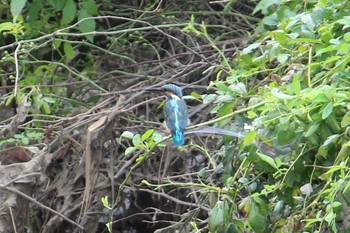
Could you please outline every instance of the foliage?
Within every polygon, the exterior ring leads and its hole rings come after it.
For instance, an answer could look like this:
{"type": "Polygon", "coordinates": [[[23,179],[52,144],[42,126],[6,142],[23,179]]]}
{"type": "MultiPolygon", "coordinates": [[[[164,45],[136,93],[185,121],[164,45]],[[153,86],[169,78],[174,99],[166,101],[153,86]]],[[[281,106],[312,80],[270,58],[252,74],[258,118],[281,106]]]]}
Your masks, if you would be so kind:
{"type": "MultiPolygon", "coordinates": [[[[103,230],[113,231],[117,224],[113,221],[128,213],[126,207],[130,200],[138,202],[145,193],[150,193],[149,206],[137,205],[137,210],[162,227],[185,232],[298,232],[339,232],[348,230],[349,160],[349,70],[350,26],[348,1],[287,1],[275,0],[247,1],[229,1],[224,4],[184,1],[177,3],[158,1],[139,1],[138,7],[111,1],[75,0],[12,0],[9,5],[4,4],[0,7],[7,19],[0,23],[1,82],[1,106],[14,106],[16,113],[10,118],[1,120],[0,145],[5,148],[7,144],[24,146],[30,151],[47,148],[56,152],[53,161],[59,163],[66,177],[75,177],[74,183],[67,179],[63,185],[76,188],[65,193],[81,193],[85,179],[82,175],[88,171],[69,169],[82,167],[76,156],[85,159],[82,147],[86,142],[83,136],[90,123],[113,111],[116,98],[119,113],[111,134],[98,138],[102,143],[96,146],[96,151],[103,151],[107,164],[98,161],[100,176],[108,178],[108,187],[98,187],[92,192],[102,200],[93,209],[104,213],[103,230]],[[177,82],[194,90],[185,98],[195,115],[191,120],[205,119],[188,128],[195,130],[207,125],[220,129],[243,132],[243,137],[188,135],[187,145],[174,150],[158,123],[160,98],[148,99],[149,95],[142,91],[148,87],[165,82],[177,82]],[[136,193],[134,199],[125,193],[129,189],[136,193]],[[163,218],[175,224],[161,225],[163,218]],[[162,213],[147,213],[151,207],[162,213]],[[197,112],[197,107],[204,110],[210,104],[211,109],[197,112]],[[234,10],[241,6],[246,12],[234,10]],[[75,157],[65,155],[70,151],[75,157]],[[169,168],[169,175],[164,176],[169,168]]],[[[63,201],[55,206],[67,214],[76,213],[65,206],[75,206],[69,200],[85,200],[66,196],[63,201]]],[[[55,181],[59,180],[58,172],[46,176],[55,181]]],[[[46,196],[61,198],[59,188],[56,192],[46,196]]],[[[84,218],[77,214],[71,217],[79,221],[84,218]]]]}
{"type": "MultiPolygon", "coordinates": [[[[217,106],[214,111],[220,116],[230,114],[234,110],[260,102],[265,104],[246,113],[217,123],[218,126],[232,128],[234,122],[240,124],[251,122],[249,129],[241,146],[241,151],[237,152],[239,163],[235,164],[226,163],[223,181],[227,190],[233,190],[226,193],[221,193],[219,200],[214,208],[219,213],[213,217],[212,232],[228,232],[232,222],[223,220],[229,216],[236,220],[240,210],[244,213],[239,220],[255,232],[268,232],[270,228],[275,232],[290,232],[302,229],[309,232],[323,232],[327,229],[336,233],[341,229],[349,229],[345,222],[348,217],[346,213],[348,200],[344,201],[349,185],[348,161],[349,119],[348,54],[349,50],[347,8],[342,1],[260,1],[253,12],[261,12],[264,17],[254,33],[255,41],[236,53],[231,65],[223,64],[229,72],[224,77],[220,76],[212,85],[217,87],[217,106]],[[219,221],[217,216],[223,216],[219,221]]],[[[227,161],[232,161],[235,144],[230,141],[225,143],[227,161]]]]}

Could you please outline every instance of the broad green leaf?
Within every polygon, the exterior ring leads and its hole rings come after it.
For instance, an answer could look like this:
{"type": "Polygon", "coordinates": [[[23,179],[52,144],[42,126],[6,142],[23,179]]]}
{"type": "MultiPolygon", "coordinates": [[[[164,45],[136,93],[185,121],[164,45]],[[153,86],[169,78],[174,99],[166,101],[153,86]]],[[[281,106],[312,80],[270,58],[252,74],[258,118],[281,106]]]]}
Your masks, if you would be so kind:
{"type": "Polygon", "coordinates": [[[35,132],[27,132],[26,134],[28,138],[35,139],[41,139],[43,137],[43,133],[34,131],[35,132]]]}
{"type": "MultiPolygon", "coordinates": [[[[231,113],[232,113],[234,104],[234,102],[229,102],[227,103],[226,103],[219,108],[217,112],[220,117],[223,116],[227,115],[231,113]]],[[[219,127],[226,125],[227,123],[231,121],[231,118],[227,118],[222,120],[218,123],[219,127]]]]}
{"type": "Polygon", "coordinates": [[[17,139],[21,139],[25,137],[24,136],[23,134],[15,134],[13,137],[17,139]]]}
{"type": "Polygon", "coordinates": [[[336,208],[342,205],[340,202],[336,201],[334,202],[330,205],[334,208],[336,208]]]}
{"type": "Polygon", "coordinates": [[[253,9],[253,14],[257,13],[258,11],[262,11],[263,14],[265,14],[269,11],[267,11],[269,7],[273,5],[274,4],[278,5],[282,4],[282,0],[261,0],[256,6],[254,10],[253,9]]]}
{"type": "Polygon", "coordinates": [[[138,148],[135,147],[129,147],[125,150],[124,154],[125,152],[125,155],[127,155],[133,152],[138,148]]]}
{"type": "Polygon", "coordinates": [[[48,0],[48,1],[55,9],[60,10],[64,7],[67,0],[48,0]]]}
{"type": "Polygon", "coordinates": [[[63,9],[62,10],[62,15],[61,24],[63,25],[67,25],[72,22],[76,15],[76,5],[74,1],[72,0],[67,0],[67,1],[63,9]]]}
{"type": "Polygon", "coordinates": [[[345,41],[349,42],[350,40],[350,32],[348,32],[343,35],[345,41]]]}
{"type": "Polygon", "coordinates": [[[53,44],[54,48],[55,49],[59,49],[59,48],[62,43],[62,41],[58,40],[54,40],[53,44]]]}
{"type": "Polygon", "coordinates": [[[290,142],[290,141],[294,136],[295,138],[295,135],[293,131],[286,129],[288,130],[283,130],[278,132],[277,135],[278,143],[281,145],[283,145],[289,142],[290,142]]]}
{"type": "Polygon", "coordinates": [[[316,6],[313,10],[312,13],[312,17],[313,21],[317,24],[321,24],[321,23],[324,19],[325,12],[325,8],[320,6],[316,6]]]}
{"type": "Polygon", "coordinates": [[[324,142],[322,145],[322,146],[326,146],[324,147],[328,146],[333,143],[336,143],[339,137],[339,136],[338,134],[334,134],[334,135],[329,136],[324,142]]]}
{"type": "Polygon", "coordinates": [[[218,114],[221,118],[221,116],[224,116],[228,114],[232,113],[234,104],[234,102],[229,102],[227,103],[226,103],[221,107],[220,108],[218,111],[218,114]]]}
{"type": "Polygon", "coordinates": [[[3,22],[5,23],[1,23],[0,26],[0,32],[7,31],[13,30],[11,29],[16,26],[15,25],[15,24],[11,22],[3,22]]]}
{"type": "Polygon", "coordinates": [[[199,93],[193,92],[192,91],[191,96],[198,100],[201,100],[202,99],[202,95],[197,94],[199,93]]]}
{"type": "Polygon", "coordinates": [[[242,54],[248,54],[257,48],[258,48],[262,45],[261,44],[260,42],[256,43],[251,44],[242,50],[242,54]]]}
{"type": "Polygon", "coordinates": [[[163,136],[159,131],[158,133],[157,131],[153,133],[153,139],[155,142],[159,142],[163,140],[163,136]]]}
{"type": "Polygon", "coordinates": [[[211,232],[215,232],[218,227],[222,224],[223,224],[224,218],[224,211],[223,206],[221,202],[218,202],[216,206],[210,211],[209,216],[209,228],[211,232]]]}
{"type": "Polygon", "coordinates": [[[246,146],[251,145],[254,141],[256,137],[256,135],[257,135],[255,131],[250,131],[246,133],[245,133],[243,142],[244,146],[246,146]]]}
{"type": "Polygon", "coordinates": [[[325,65],[329,63],[333,63],[332,62],[340,60],[342,57],[340,56],[332,56],[330,57],[324,61],[324,65],[325,65]]]}
{"type": "Polygon", "coordinates": [[[268,57],[269,61],[272,61],[276,59],[276,58],[280,53],[280,45],[278,43],[274,43],[272,47],[271,48],[268,53],[268,57]]]}
{"type": "Polygon", "coordinates": [[[48,103],[56,103],[56,99],[51,97],[43,97],[43,101],[47,102],[48,103]]]}
{"type": "Polygon", "coordinates": [[[6,106],[9,106],[12,102],[13,98],[14,100],[14,95],[12,95],[14,94],[10,95],[7,99],[5,103],[6,106]]]}
{"type": "Polygon", "coordinates": [[[341,127],[343,128],[349,126],[350,124],[350,112],[347,112],[342,119],[341,123],[341,127]]]}
{"type": "Polygon", "coordinates": [[[333,111],[333,105],[330,101],[324,108],[322,111],[322,119],[326,119],[333,111]]]}
{"type": "Polygon", "coordinates": [[[247,94],[247,90],[245,84],[241,82],[240,82],[236,84],[231,84],[229,87],[230,90],[241,95],[245,95],[247,94]]]}
{"type": "Polygon", "coordinates": [[[43,110],[44,113],[47,114],[51,114],[51,109],[48,103],[44,101],[43,101],[41,106],[43,110]]]}
{"type": "Polygon", "coordinates": [[[248,117],[249,119],[253,119],[257,117],[258,116],[256,112],[252,111],[248,111],[248,117]]]}
{"type": "Polygon", "coordinates": [[[64,52],[66,56],[69,60],[73,59],[75,54],[74,51],[73,47],[72,47],[71,43],[67,42],[65,42],[64,45],[64,52]]]}
{"type": "Polygon", "coordinates": [[[300,18],[300,19],[305,26],[306,26],[308,30],[313,31],[316,25],[315,24],[312,19],[311,15],[309,14],[302,14],[300,18]]]}
{"type": "Polygon", "coordinates": [[[288,60],[290,56],[289,54],[278,54],[277,58],[278,62],[281,62],[279,63],[283,64],[288,61],[288,60]]]}
{"type": "Polygon", "coordinates": [[[20,14],[25,5],[27,0],[11,0],[11,13],[13,18],[13,22],[16,22],[18,17],[20,14]]]}
{"type": "Polygon", "coordinates": [[[311,196],[310,195],[313,191],[312,185],[309,183],[306,184],[301,187],[300,186],[300,190],[302,193],[303,194],[307,196],[311,196]]]}
{"type": "Polygon", "coordinates": [[[269,165],[277,170],[278,170],[278,168],[274,160],[270,157],[264,154],[258,152],[259,158],[263,161],[269,164],[269,165]]]}
{"type": "Polygon", "coordinates": [[[96,5],[94,1],[92,0],[84,0],[81,4],[84,9],[90,14],[94,16],[98,15],[98,10],[96,5]]]}
{"type": "Polygon", "coordinates": [[[265,25],[271,26],[275,26],[277,25],[279,21],[278,22],[278,17],[277,13],[274,13],[262,19],[262,23],[265,25]]]}
{"type": "Polygon", "coordinates": [[[29,21],[31,24],[36,20],[39,13],[41,4],[42,4],[42,0],[35,0],[30,4],[29,8],[29,12],[28,15],[29,17],[29,21]]]}
{"type": "Polygon", "coordinates": [[[29,138],[25,137],[24,136],[21,140],[21,142],[25,145],[29,145],[29,138]]]}
{"type": "Polygon", "coordinates": [[[138,146],[142,143],[140,134],[136,134],[132,139],[133,145],[137,147],[138,146]]]}
{"type": "Polygon", "coordinates": [[[285,100],[289,100],[294,98],[296,97],[286,94],[285,94],[279,91],[279,89],[275,88],[273,88],[271,92],[272,95],[280,99],[285,100]]]}
{"type": "Polygon", "coordinates": [[[345,17],[337,21],[336,22],[340,24],[344,25],[343,28],[344,29],[348,28],[349,26],[350,28],[350,16],[345,16],[345,17]]]}
{"type": "Polygon", "coordinates": [[[315,123],[311,125],[305,135],[305,137],[310,137],[312,135],[319,129],[320,123],[315,123]]]}
{"type": "MultiPolygon", "coordinates": [[[[83,33],[93,32],[95,30],[96,24],[94,20],[92,19],[88,19],[90,20],[85,20],[79,23],[79,30],[83,33]]],[[[79,12],[78,16],[78,20],[81,20],[85,18],[91,17],[91,16],[85,9],[81,9],[79,12]]],[[[93,35],[86,35],[86,38],[91,42],[93,42],[93,35]]]]}
{"type": "Polygon", "coordinates": [[[325,48],[322,48],[316,51],[316,52],[315,56],[319,56],[325,53],[336,50],[336,46],[332,45],[329,46],[325,48]]]}
{"type": "Polygon", "coordinates": [[[143,141],[147,140],[151,135],[152,137],[152,133],[153,134],[155,130],[154,129],[150,129],[148,130],[142,135],[141,140],[143,141]]]}
{"type": "Polygon", "coordinates": [[[208,95],[204,95],[203,102],[203,104],[207,104],[213,102],[217,97],[217,95],[215,94],[206,94],[208,95]]]}
{"type": "Polygon", "coordinates": [[[121,135],[121,137],[123,137],[131,139],[134,137],[134,133],[133,133],[129,131],[124,131],[121,135]]]}
{"type": "Polygon", "coordinates": [[[294,75],[292,83],[292,88],[293,92],[297,95],[299,95],[301,90],[300,80],[300,76],[301,75],[297,74],[295,75],[294,75]]]}
{"type": "Polygon", "coordinates": [[[248,214],[248,222],[251,227],[254,231],[256,233],[261,233],[265,231],[266,225],[266,221],[265,217],[260,211],[260,210],[256,204],[252,204],[248,214]]]}
{"type": "Polygon", "coordinates": [[[331,223],[336,217],[336,213],[335,215],[331,209],[330,213],[326,214],[325,221],[329,223],[331,223]]]}

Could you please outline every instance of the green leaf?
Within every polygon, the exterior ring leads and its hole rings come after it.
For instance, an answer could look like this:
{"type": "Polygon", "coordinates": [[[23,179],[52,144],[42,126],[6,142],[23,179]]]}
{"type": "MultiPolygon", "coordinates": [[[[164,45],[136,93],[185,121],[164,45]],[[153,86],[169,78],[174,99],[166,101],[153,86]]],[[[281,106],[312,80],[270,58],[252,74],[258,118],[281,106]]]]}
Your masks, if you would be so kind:
{"type": "Polygon", "coordinates": [[[63,9],[62,10],[62,15],[61,24],[63,25],[67,25],[72,22],[75,17],[76,13],[76,5],[74,1],[72,0],[67,0],[67,1],[63,9]]]}
{"type": "Polygon", "coordinates": [[[294,75],[292,83],[292,89],[293,91],[296,95],[300,94],[301,89],[300,80],[300,75],[296,74],[297,75],[294,75]]]}
{"type": "Polygon", "coordinates": [[[320,43],[320,40],[316,39],[308,38],[306,38],[302,37],[304,38],[299,38],[293,39],[289,41],[288,40],[288,44],[299,44],[303,43],[318,44],[320,43]]]}
{"type": "Polygon", "coordinates": [[[134,137],[134,133],[133,133],[129,131],[124,131],[119,138],[118,142],[119,141],[120,144],[122,142],[122,138],[124,137],[130,139],[132,139],[134,137]]]}
{"type": "Polygon", "coordinates": [[[282,65],[283,64],[288,61],[288,60],[290,56],[289,54],[278,54],[277,57],[278,63],[279,61],[282,65]]]}
{"type": "Polygon", "coordinates": [[[252,204],[248,214],[248,222],[251,227],[254,231],[256,233],[263,233],[266,227],[266,221],[265,217],[261,212],[260,214],[260,210],[256,204],[252,204]]]}
{"type": "Polygon", "coordinates": [[[337,21],[336,22],[340,24],[344,25],[343,28],[344,29],[345,29],[349,27],[350,27],[350,16],[345,16],[344,18],[337,21]]]}
{"type": "Polygon", "coordinates": [[[43,101],[44,101],[48,103],[54,103],[52,104],[56,103],[56,99],[51,97],[43,97],[43,101]]]}
{"type": "Polygon", "coordinates": [[[304,25],[311,31],[313,31],[316,25],[315,24],[310,14],[302,14],[300,18],[300,19],[303,24],[304,25]]]}
{"type": "Polygon", "coordinates": [[[48,1],[55,9],[60,10],[65,6],[67,0],[48,0],[48,1]]]}
{"type": "Polygon", "coordinates": [[[142,143],[140,134],[136,134],[132,139],[132,140],[134,146],[138,146],[142,143]]]}
{"type": "Polygon", "coordinates": [[[44,113],[47,114],[51,114],[51,110],[49,104],[48,103],[43,101],[41,106],[43,110],[44,113]]]}
{"type": "Polygon", "coordinates": [[[10,95],[7,99],[5,103],[6,106],[9,106],[12,102],[13,98],[14,100],[14,95],[10,95]]]}
{"type": "Polygon", "coordinates": [[[320,123],[315,123],[311,125],[305,135],[305,137],[309,137],[315,133],[318,129],[320,125],[320,123]]]}
{"type": "Polygon", "coordinates": [[[13,18],[13,22],[16,22],[18,17],[19,16],[21,12],[24,7],[27,0],[11,0],[11,13],[13,18]]]}
{"type": "Polygon", "coordinates": [[[159,131],[158,133],[157,131],[153,133],[153,139],[155,142],[159,142],[163,140],[163,136],[159,131]]]}
{"type": "MultiPolygon", "coordinates": [[[[88,19],[90,20],[85,20],[79,23],[79,30],[83,33],[93,32],[95,30],[96,24],[94,20],[92,19],[88,19]]],[[[84,9],[82,9],[79,11],[78,20],[81,20],[85,18],[91,17],[91,15],[84,9]]],[[[91,42],[93,42],[93,35],[86,35],[86,38],[91,42]]]]}
{"type": "Polygon", "coordinates": [[[248,54],[261,46],[261,43],[259,42],[257,43],[255,43],[251,44],[242,50],[242,54],[248,54]]]}
{"type": "Polygon", "coordinates": [[[349,42],[350,40],[350,32],[348,32],[343,35],[345,41],[349,42]]]}
{"type": "Polygon", "coordinates": [[[107,224],[106,222],[106,226],[108,230],[108,232],[112,232],[112,222],[108,222],[107,224]]]}
{"type": "Polygon", "coordinates": [[[333,105],[330,101],[324,108],[322,111],[322,119],[325,119],[332,113],[333,109],[333,105]]]}
{"type": "Polygon", "coordinates": [[[341,123],[341,127],[344,127],[342,128],[349,126],[350,124],[350,112],[347,112],[342,119],[341,123]]]}
{"type": "Polygon", "coordinates": [[[253,12],[253,14],[254,14],[261,10],[263,14],[265,14],[269,11],[267,11],[269,7],[273,5],[273,4],[277,4],[278,5],[282,4],[282,0],[261,0],[256,6],[253,12]]]}
{"type": "Polygon", "coordinates": [[[92,0],[86,0],[81,3],[81,4],[84,9],[90,14],[94,16],[98,15],[98,10],[96,5],[94,1],[92,0]]]}
{"type": "Polygon", "coordinates": [[[289,100],[294,98],[296,97],[286,94],[285,94],[281,92],[280,91],[278,88],[274,88],[271,90],[271,94],[276,97],[283,100],[289,100]]]}
{"type": "Polygon", "coordinates": [[[258,153],[260,159],[265,162],[269,164],[269,165],[277,170],[278,170],[278,168],[274,160],[270,157],[264,154],[257,152],[257,155],[258,153]]]}
{"type": "Polygon", "coordinates": [[[262,19],[262,23],[265,25],[271,26],[275,26],[279,23],[278,18],[278,17],[277,13],[273,13],[275,14],[272,14],[262,19]]]}
{"type": "Polygon", "coordinates": [[[152,137],[152,133],[153,134],[155,130],[154,129],[150,129],[148,130],[142,135],[141,140],[143,141],[147,140],[151,135],[152,137]]]}
{"type": "Polygon", "coordinates": [[[109,205],[108,200],[108,196],[105,196],[101,198],[101,201],[104,207],[108,209],[112,209],[111,208],[109,205]]]}
{"type": "Polygon", "coordinates": [[[216,232],[216,230],[222,223],[223,225],[224,217],[224,211],[222,203],[219,200],[217,204],[210,212],[209,215],[209,228],[211,232],[216,232]]]}
{"type": "Polygon", "coordinates": [[[133,152],[138,148],[135,147],[129,147],[125,150],[124,154],[125,152],[125,155],[127,155],[133,152]]]}
{"type": "Polygon", "coordinates": [[[42,0],[35,0],[30,4],[29,8],[28,17],[29,15],[29,20],[30,24],[33,24],[35,20],[36,20],[39,13],[41,4],[42,4],[42,0]]]}
{"type": "Polygon", "coordinates": [[[201,100],[202,99],[202,95],[197,94],[199,93],[193,92],[192,91],[191,96],[198,100],[201,100]]]}
{"type": "Polygon", "coordinates": [[[73,59],[75,54],[74,51],[73,47],[72,47],[71,43],[67,42],[65,42],[64,45],[64,52],[66,56],[69,60],[73,59]]]}
{"type": "Polygon", "coordinates": [[[245,84],[241,82],[237,83],[235,83],[230,85],[229,88],[232,92],[237,93],[241,95],[245,95],[247,94],[247,90],[245,84]]]}
{"type": "Polygon", "coordinates": [[[133,133],[129,131],[124,131],[121,135],[121,137],[123,137],[131,139],[134,137],[134,133],[133,133]]]}
{"type": "Polygon", "coordinates": [[[251,145],[254,141],[256,137],[256,135],[257,135],[255,131],[250,131],[246,133],[245,133],[243,142],[244,146],[246,146],[251,145]]]}
{"type": "Polygon", "coordinates": [[[217,95],[215,94],[206,94],[208,95],[204,95],[203,100],[203,104],[207,104],[212,102],[216,99],[217,95]]]}

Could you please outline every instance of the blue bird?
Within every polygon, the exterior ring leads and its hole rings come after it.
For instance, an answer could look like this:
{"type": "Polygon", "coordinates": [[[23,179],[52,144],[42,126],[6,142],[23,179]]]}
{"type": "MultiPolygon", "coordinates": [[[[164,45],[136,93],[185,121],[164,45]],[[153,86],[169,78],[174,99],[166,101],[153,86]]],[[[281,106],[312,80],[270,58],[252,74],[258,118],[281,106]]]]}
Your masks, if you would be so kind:
{"type": "Polygon", "coordinates": [[[164,105],[163,110],[165,121],[165,125],[168,130],[172,134],[172,138],[173,142],[176,146],[180,146],[184,144],[185,141],[184,132],[188,125],[188,117],[187,106],[185,102],[182,97],[183,97],[182,90],[181,88],[173,84],[167,84],[158,89],[150,89],[155,90],[163,92],[167,98],[164,105]]]}

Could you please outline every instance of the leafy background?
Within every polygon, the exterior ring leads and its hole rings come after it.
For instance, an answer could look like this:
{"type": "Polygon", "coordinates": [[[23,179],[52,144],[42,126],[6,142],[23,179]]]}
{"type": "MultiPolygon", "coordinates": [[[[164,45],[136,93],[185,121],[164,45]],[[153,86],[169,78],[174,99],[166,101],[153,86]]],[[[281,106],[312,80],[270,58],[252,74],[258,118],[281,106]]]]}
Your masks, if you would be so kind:
{"type": "Polygon", "coordinates": [[[76,232],[83,228],[95,232],[350,232],[348,196],[350,187],[348,163],[349,147],[349,62],[350,34],[349,1],[334,0],[286,1],[277,0],[247,1],[162,1],[61,0],[14,0],[1,2],[0,44],[1,110],[0,138],[2,171],[11,174],[22,164],[30,164],[41,156],[40,167],[27,171],[25,177],[36,176],[36,181],[18,182],[23,175],[14,173],[12,180],[1,181],[0,189],[5,191],[2,213],[8,232],[76,232]],[[174,83],[183,87],[192,125],[188,129],[186,145],[180,148],[173,147],[161,126],[163,97],[144,90],[167,83],[174,83]],[[22,198],[8,206],[9,193],[14,193],[22,198]],[[23,206],[24,210],[11,213],[15,206],[23,206]]]}

